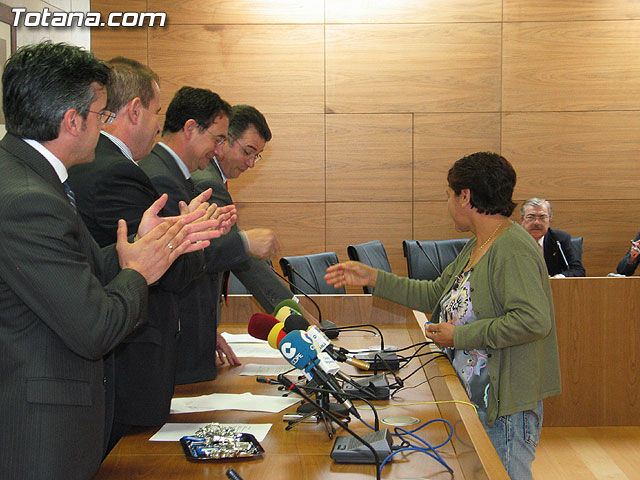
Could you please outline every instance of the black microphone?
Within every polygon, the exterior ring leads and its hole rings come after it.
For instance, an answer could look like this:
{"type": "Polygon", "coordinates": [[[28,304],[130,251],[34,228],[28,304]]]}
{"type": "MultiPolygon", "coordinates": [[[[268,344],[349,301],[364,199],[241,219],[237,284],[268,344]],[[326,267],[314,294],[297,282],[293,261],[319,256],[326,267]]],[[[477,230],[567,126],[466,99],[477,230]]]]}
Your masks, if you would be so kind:
{"type": "Polygon", "coordinates": [[[556,240],[556,243],[560,252],[567,267],[568,270],[570,267],[564,252],[561,246],[561,245],[560,241],[556,240]]]}
{"type": "Polygon", "coordinates": [[[259,383],[270,384],[281,385],[285,387],[286,389],[290,390],[294,388],[294,383],[285,377],[284,375],[280,374],[277,379],[273,379],[261,376],[256,377],[256,381],[259,383]]]}
{"type": "Polygon", "coordinates": [[[436,265],[430,257],[423,248],[419,241],[416,240],[416,244],[420,250],[431,264],[441,277],[442,273],[440,269],[436,265]]]}

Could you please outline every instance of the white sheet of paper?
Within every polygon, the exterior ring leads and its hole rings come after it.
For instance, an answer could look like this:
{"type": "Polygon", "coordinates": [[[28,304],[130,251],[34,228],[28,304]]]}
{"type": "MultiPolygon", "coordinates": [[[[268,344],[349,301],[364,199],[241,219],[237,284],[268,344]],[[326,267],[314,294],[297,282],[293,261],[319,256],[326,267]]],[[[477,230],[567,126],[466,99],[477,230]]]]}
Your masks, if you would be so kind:
{"type": "MultiPolygon", "coordinates": [[[[167,423],[148,440],[153,441],[179,441],[183,436],[194,435],[198,429],[209,423],[167,423]]],[[[238,428],[238,433],[251,433],[260,443],[265,439],[272,425],[273,424],[221,424],[221,425],[234,427],[238,428]]]]}
{"type": "Polygon", "coordinates": [[[255,338],[248,334],[233,334],[226,332],[221,333],[221,335],[229,344],[234,343],[250,343],[267,344],[267,341],[255,338]]]}
{"type": "Polygon", "coordinates": [[[234,343],[229,345],[239,358],[279,358],[284,360],[279,350],[271,348],[267,343],[256,344],[256,343],[234,343]]]}
{"type": "MultiPolygon", "coordinates": [[[[275,377],[290,370],[291,366],[289,364],[285,365],[252,364],[247,364],[239,375],[248,376],[264,376],[275,377]]],[[[288,376],[295,377],[303,375],[303,371],[296,369],[286,375],[288,376]]]]}
{"type": "Polygon", "coordinates": [[[232,410],[255,411],[275,413],[279,412],[299,402],[300,398],[291,396],[287,397],[263,395],[254,395],[248,392],[241,394],[226,394],[216,393],[194,397],[172,398],[170,414],[187,413],[220,410],[232,410]]]}

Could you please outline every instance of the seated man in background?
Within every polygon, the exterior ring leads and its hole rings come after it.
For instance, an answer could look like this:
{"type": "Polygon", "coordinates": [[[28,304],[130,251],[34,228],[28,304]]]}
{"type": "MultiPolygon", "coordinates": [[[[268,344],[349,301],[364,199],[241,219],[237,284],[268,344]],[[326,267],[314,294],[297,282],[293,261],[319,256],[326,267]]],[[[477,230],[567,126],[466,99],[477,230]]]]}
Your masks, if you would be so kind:
{"type": "Polygon", "coordinates": [[[571,242],[571,236],[566,232],[549,228],[552,215],[552,208],[550,202],[540,198],[530,198],[524,202],[521,208],[521,224],[532,236],[542,248],[549,275],[554,278],[575,277],[585,277],[585,271],[580,258],[571,242]]]}
{"type": "Polygon", "coordinates": [[[617,267],[617,273],[622,275],[629,276],[633,275],[637,267],[640,262],[640,231],[632,242],[630,249],[619,263],[617,267]]]}

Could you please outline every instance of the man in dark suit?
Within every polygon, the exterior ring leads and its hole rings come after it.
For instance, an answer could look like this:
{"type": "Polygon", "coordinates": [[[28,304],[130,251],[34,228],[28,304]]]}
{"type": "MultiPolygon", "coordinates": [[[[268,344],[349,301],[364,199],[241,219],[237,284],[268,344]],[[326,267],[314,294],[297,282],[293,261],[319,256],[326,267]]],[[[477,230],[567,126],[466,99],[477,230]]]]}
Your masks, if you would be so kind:
{"type": "Polygon", "coordinates": [[[628,251],[623,258],[619,263],[617,267],[617,273],[623,275],[627,276],[631,276],[634,274],[637,267],[640,262],[640,231],[636,236],[634,240],[631,241],[631,245],[628,251]]]}
{"type": "MultiPolygon", "coordinates": [[[[229,125],[228,140],[207,164],[205,168],[193,172],[192,177],[197,193],[212,189],[212,201],[219,205],[232,205],[233,200],[227,188],[227,179],[236,178],[260,161],[262,152],[267,142],[271,140],[272,134],[265,118],[256,108],[248,105],[235,105],[229,125]]],[[[293,298],[291,290],[279,279],[264,260],[273,256],[279,249],[279,243],[275,234],[271,229],[261,228],[242,230],[235,224],[229,233],[218,238],[208,247],[207,252],[215,252],[219,256],[232,255],[240,260],[237,265],[229,267],[247,289],[267,312],[271,313],[282,300],[293,298]]],[[[215,298],[220,300],[225,284],[224,272],[207,271],[215,298]]],[[[221,301],[216,302],[216,318],[220,318],[221,301]]],[[[318,322],[309,312],[304,311],[305,317],[314,323],[318,322]]]]}
{"type": "MultiPolygon", "coordinates": [[[[162,139],[153,149],[152,153],[140,161],[139,165],[149,177],[158,192],[168,194],[169,200],[165,212],[170,215],[177,213],[178,202],[190,202],[196,195],[189,173],[205,164],[218,151],[225,140],[231,108],[216,94],[209,90],[184,87],[178,91],[167,110],[162,139]]],[[[215,304],[207,282],[195,281],[186,285],[179,301],[179,309],[181,321],[181,339],[178,349],[176,383],[188,383],[214,379],[217,373],[215,357],[216,350],[221,359],[228,359],[231,365],[241,364],[231,349],[220,335],[216,335],[215,329],[208,335],[202,325],[206,324],[210,333],[212,327],[204,320],[212,317],[215,304]]],[[[205,248],[205,269],[213,271],[223,270],[238,261],[233,255],[226,256],[210,255],[205,248]]]]}
{"type": "MultiPolygon", "coordinates": [[[[0,143],[0,232],[0,342],[0,471],[3,478],[36,479],[84,479],[93,477],[102,459],[104,418],[103,357],[136,328],[146,306],[148,284],[156,282],[180,254],[202,248],[209,242],[191,243],[207,237],[202,234],[188,234],[195,229],[184,224],[202,213],[197,213],[179,221],[157,217],[167,198],[163,197],[144,214],[135,242],[129,243],[125,222],[119,222],[116,245],[100,250],[75,210],[75,199],[66,182],[69,167],[91,161],[102,125],[114,117],[105,108],[109,68],[78,47],[47,42],[21,48],[6,64],[2,79],[7,134],[0,143]]],[[[199,226],[212,226],[208,221],[199,226]]]]}
{"type": "MultiPolygon", "coordinates": [[[[158,77],[150,68],[134,60],[119,57],[106,62],[111,67],[107,108],[117,114],[116,119],[106,127],[98,141],[95,160],[91,163],[73,167],[69,172],[69,182],[75,194],[79,211],[93,236],[101,246],[115,242],[114,223],[120,218],[126,219],[129,230],[137,229],[143,213],[159,196],[151,181],[136,162],[150,153],[155,137],[159,132],[158,113],[160,109],[158,77]]],[[[147,325],[125,339],[107,360],[106,375],[107,382],[106,451],[110,451],[120,438],[134,425],[155,426],[164,424],[169,416],[170,404],[174,391],[176,354],[180,337],[179,296],[185,285],[203,276],[204,258],[201,251],[181,257],[149,292],[149,320],[147,325]]]]}
{"type": "Polygon", "coordinates": [[[579,256],[572,244],[570,235],[566,232],[549,228],[552,215],[552,208],[550,202],[539,198],[530,198],[524,202],[521,208],[521,225],[529,232],[542,248],[549,275],[554,278],[575,277],[585,277],[585,270],[579,256]]]}

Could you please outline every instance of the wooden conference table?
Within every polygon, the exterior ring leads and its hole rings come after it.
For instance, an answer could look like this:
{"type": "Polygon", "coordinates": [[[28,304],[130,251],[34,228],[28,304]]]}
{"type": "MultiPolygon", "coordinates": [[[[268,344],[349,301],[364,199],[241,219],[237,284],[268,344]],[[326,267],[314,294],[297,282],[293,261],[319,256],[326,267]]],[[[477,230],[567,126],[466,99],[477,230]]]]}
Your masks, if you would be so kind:
{"type": "MultiPolygon", "coordinates": [[[[235,460],[195,463],[187,460],[178,442],[149,442],[150,438],[159,428],[138,428],[122,439],[106,459],[95,479],[145,478],[152,479],[226,479],[225,471],[231,466],[246,480],[269,478],[305,480],[336,479],[354,480],[375,478],[375,465],[336,464],[329,456],[333,443],[328,437],[322,424],[304,423],[287,432],[281,414],[238,411],[215,411],[198,413],[172,415],[168,422],[189,423],[211,422],[230,423],[271,423],[272,427],[262,444],[266,452],[261,458],[243,461],[235,460]]],[[[440,450],[442,457],[454,470],[453,478],[470,480],[509,479],[472,407],[460,404],[447,403],[438,405],[393,406],[379,411],[380,420],[392,416],[412,416],[420,419],[420,424],[435,418],[445,417],[454,427],[453,441],[440,450]]],[[[406,346],[425,340],[422,328],[424,320],[409,310],[367,295],[313,296],[320,305],[324,318],[333,320],[340,325],[374,322],[383,332],[385,345],[406,346]]],[[[431,356],[414,360],[400,372],[402,377],[414,370],[419,370],[405,384],[414,388],[402,390],[392,401],[376,401],[377,406],[453,399],[468,400],[447,359],[440,358],[420,368],[431,356]]],[[[215,381],[176,387],[176,396],[194,396],[218,392],[278,395],[277,387],[256,383],[255,377],[239,376],[242,367],[231,369],[224,366],[215,381]]],[[[400,454],[384,468],[382,479],[452,479],[451,475],[436,461],[421,453],[400,454]]],[[[260,309],[250,296],[230,296],[229,305],[223,308],[224,314],[220,330],[232,333],[246,333],[248,318],[260,309]]],[[[365,348],[379,344],[379,338],[368,332],[341,332],[338,344],[347,348],[365,348]]],[[[433,445],[441,443],[449,436],[443,423],[439,422],[421,429],[417,434],[433,445]]],[[[369,429],[356,419],[352,419],[349,426],[359,434],[370,433],[369,429]]],[[[280,359],[244,359],[243,363],[283,363],[280,359]]],[[[360,408],[363,417],[370,425],[374,418],[371,412],[360,408]]],[[[350,374],[358,373],[346,364],[342,370],[350,374]]],[[[312,311],[313,306],[304,298],[305,307],[312,311]]],[[[348,435],[338,430],[337,435],[348,435]]],[[[286,411],[295,411],[295,406],[286,411]]]]}

